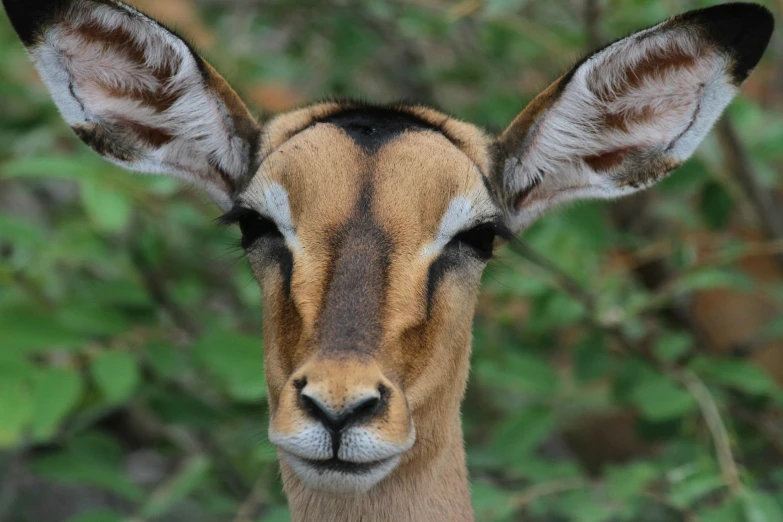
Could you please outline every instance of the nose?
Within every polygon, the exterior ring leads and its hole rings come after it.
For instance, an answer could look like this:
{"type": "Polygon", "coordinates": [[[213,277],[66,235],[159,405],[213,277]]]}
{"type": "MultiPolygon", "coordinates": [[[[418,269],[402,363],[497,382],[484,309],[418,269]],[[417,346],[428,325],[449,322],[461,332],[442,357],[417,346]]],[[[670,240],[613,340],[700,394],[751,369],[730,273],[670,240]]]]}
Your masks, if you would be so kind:
{"type": "Polygon", "coordinates": [[[390,390],[380,382],[375,389],[357,393],[349,400],[339,405],[330,405],[328,399],[322,396],[317,388],[308,386],[306,382],[300,381],[297,386],[301,388],[299,394],[300,405],[307,415],[319,422],[335,436],[350,426],[361,424],[370,421],[378,416],[386,406],[390,390]]]}

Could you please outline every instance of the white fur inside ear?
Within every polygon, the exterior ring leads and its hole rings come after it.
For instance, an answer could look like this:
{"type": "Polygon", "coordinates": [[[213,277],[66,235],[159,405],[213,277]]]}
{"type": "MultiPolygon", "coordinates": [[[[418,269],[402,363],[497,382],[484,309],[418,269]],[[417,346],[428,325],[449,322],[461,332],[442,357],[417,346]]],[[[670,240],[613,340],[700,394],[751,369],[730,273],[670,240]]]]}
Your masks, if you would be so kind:
{"type": "Polygon", "coordinates": [[[41,42],[29,50],[31,57],[66,121],[73,127],[113,129],[113,135],[118,134],[127,153],[121,157],[106,153],[106,158],[136,171],[172,174],[204,185],[228,207],[227,187],[216,170],[236,180],[245,173],[251,152],[246,142],[235,134],[235,128],[226,108],[206,83],[195,59],[186,44],[153,21],[131,8],[120,4],[113,6],[78,0],[57,22],[44,31],[41,42]]]}
{"type": "Polygon", "coordinates": [[[690,156],[737,92],[728,73],[730,59],[717,48],[706,42],[691,28],[657,26],[616,42],[585,61],[574,73],[557,100],[532,126],[523,148],[506,161],[504,174],[508,194],[519,194],[538,178],[543,178],[534,195],[511,218],[515,229],[524,228],[553,204],[568,200],[588,198],[613,198],[631,193],[657,181],[655,176],[644,177],[646,161],[659,162],[648,168],[664,171],[659,165],[674,167],[690,156]]]}

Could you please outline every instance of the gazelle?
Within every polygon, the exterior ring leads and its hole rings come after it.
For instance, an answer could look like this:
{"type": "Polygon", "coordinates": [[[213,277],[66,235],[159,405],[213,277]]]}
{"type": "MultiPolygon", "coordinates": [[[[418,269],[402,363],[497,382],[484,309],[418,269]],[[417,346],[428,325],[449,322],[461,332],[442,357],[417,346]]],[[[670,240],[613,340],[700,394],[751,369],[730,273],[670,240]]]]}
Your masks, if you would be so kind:
{"type": "Polygon", "coordinates": [[[137,171],[167,173],[201,185],[225,212],[222,221],[240,225],[245,251],[263,291],[266,376],[271,406],[270,440],[278,447],[284,483],[295,521],[472,521],[459,407],[468,376],[472,318],[481,275],[496,246],[519,233],[552,206],[569,200],[619,197],[652,185],[688,159],[758,62],[771,37],[774,19],[765,8],[751,4],[727,4],[681,15],[617,41],[585,58],[537,97],[500,136],[491,136],[477,127],[419,105],[374,106],[351,102],[315,104],[259,124],[220,75],[183,41],[160,24],[117,0],[3,0],[6,11],[66,121],[86,144],[111,161],[137,171]]]}

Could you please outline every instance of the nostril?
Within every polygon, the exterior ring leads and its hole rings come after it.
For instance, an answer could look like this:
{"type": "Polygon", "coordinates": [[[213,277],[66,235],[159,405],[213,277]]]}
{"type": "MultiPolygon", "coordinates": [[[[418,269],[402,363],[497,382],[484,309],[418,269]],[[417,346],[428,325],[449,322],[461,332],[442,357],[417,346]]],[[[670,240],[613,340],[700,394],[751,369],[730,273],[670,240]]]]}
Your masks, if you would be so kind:
{"type": "Polygon", "coordinates": [[[381,398],[377,397],[371,397],[354,405],[350,416],[356,419],[363,418],[371,418],[378,410],[381,403],[381,398]]]}
{"type": "Polygon", "coordinates": [[[360,399],[340,411],[336,412],[306,390],[300,390],[299,398],[301,406],[307,415],[321,423],[329,430],[336,433],[341,431],[350,426],[371,420],[379,415],[387,403],[389,392],[384,388],[375,394],[360,399]]]}
{"type": "Polygon", "coordinates": [[[300,401],[303,409],[310,417],[322,423],[327,427],[336,430],[340,428],[335,427],[339,420],[339,416],[334,415],[327,407],[314,398],[304,393],[300,393],[300,401]]]}

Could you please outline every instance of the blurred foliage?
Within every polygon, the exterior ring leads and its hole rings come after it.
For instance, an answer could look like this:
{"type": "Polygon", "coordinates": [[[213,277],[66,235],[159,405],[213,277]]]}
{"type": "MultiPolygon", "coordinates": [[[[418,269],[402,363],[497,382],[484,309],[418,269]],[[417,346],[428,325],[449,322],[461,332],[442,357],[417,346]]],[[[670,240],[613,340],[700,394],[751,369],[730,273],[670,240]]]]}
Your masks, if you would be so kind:
{"type": "MultiPolygon", "coordinates": [[[[755,206],[722,141],[713,134],[689,163],[634,206],[630,222],[617,205],[589,203],[549,215],[525,234],[525,248],[505,248],[487,271],[475,326],[473,372],[463,413],[477,519],[482,521],[677,522],[778,522],[783,520],[783,319],[782,240],[755,206]],[[666,278],[651,278],[649,267],[667,266],[666,278]]],[[[273,449],[267,441],[259,292],[235,242],[239,234],[215,227],[216,210],[197,193],[166,177],[133,177],[105,163],[80,144],[61,120],[4,17],[0,17],[0,438],[0,519],[15,522],[209,521],[268,522],[288,520],[273,449]]],[[[591,46],[708,2],[607,0],[586,4],[581,0],[468,0],[445,4],[437,0],[280,2],[227,0],[133,1],[168,20],[196,43],[261,115],[325,96],[358,96],[380,101],[408,98],[437,103],[445,110],[494,130],[504,127],[529,100],[591,46]]],[[[778,199],[783,132],[783,51],[780,37],[729,112],[747,159],[745,178],[778,199]]]]}

